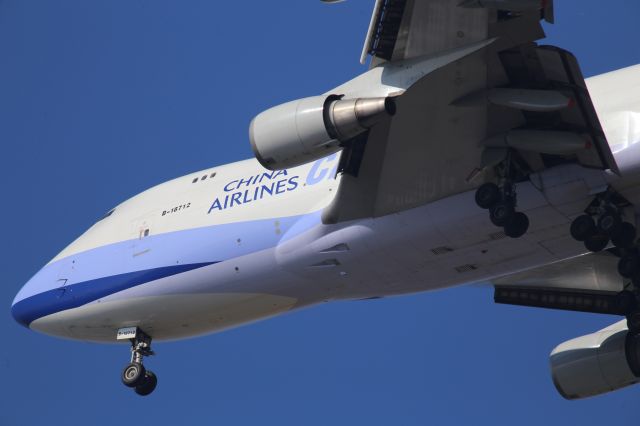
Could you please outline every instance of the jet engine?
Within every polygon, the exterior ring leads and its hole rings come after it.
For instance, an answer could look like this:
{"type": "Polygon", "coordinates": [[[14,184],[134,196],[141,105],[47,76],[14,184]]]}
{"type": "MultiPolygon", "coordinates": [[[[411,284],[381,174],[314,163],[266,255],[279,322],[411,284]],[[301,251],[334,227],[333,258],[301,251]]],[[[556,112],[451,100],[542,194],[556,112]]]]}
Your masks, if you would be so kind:
{"type": "Polygon", "coordinates": [[[250,124],[250,140],[255,156],[263,167],[272,170],[279,170],[304,164],[329,155],[341,149],[346,142],[366,131],[384,118],[395,114],[395,103],[391,97],[347,99],[335,95],[304,98],[286,103],[267,110],[256,116],[250,124]]]}
{"type": "Polygon", "coordinates": [[[561,344],[552,351],[550,359],[553,382],[562,396],[567,399],[578,399],[598,395],[625,387],[640,382],[640,336],[632,334],[628,332],[625,319],[609,327],[597,332],[570,340],[561,344]]]}

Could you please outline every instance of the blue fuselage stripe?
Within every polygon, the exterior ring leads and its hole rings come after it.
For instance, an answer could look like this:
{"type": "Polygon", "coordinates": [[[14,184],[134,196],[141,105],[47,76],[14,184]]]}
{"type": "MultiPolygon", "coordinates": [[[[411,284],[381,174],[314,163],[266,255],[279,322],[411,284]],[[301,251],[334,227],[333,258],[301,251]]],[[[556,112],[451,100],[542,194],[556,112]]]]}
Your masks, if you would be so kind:
{"type": "Polygon", "coordinates": [[[142,284],[207,266],[218,262],[204,262],[191,264],[167,266],[103,277],[45,291],[23,299],[12,306],[12,314],[18,322],[28,327],[31,322],[39,318],[58,312],[78,307],[114,293],[128,289],[142,284]]]}

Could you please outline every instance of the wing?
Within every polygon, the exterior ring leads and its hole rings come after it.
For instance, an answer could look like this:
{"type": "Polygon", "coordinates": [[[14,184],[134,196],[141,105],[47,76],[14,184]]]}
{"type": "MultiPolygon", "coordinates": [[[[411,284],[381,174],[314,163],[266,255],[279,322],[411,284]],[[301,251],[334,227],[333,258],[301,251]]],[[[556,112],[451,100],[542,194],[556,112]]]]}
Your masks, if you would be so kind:
{"type": "Polygon", "coordinates": [[[510,287],[525,288],[547,288],[580,290],[613,292],[617,293],[623,291],[624,281],[617,271],[617,265],[619,257],[607,252],[602,253],[582,255],[580,256],[494,279],[492,284],[500,288],[510,287]]]}
{"type": "Polygon", "coordinates": [[[397,93],[387,90],[388,95],[396,95],[397,112],[395,116],[377,125],[366,134],[349,143],[343,152],[340,168],[343,176],[334,203],[324,211],[323,218],[326,224],[366,217],[376,217],[412,208],[452,195],[471,190],[493,178],[495,170],[507,151],[515,152],[524,177],[557,163],[572,162],[588,167],[618,171],[594,109],[576,59],[568,52],[555,47],[537,45],[535,41],[545,36],[539,20],[553,20],[553,2],[534,0],[377,0],[362,55],[372,55],[371,73],[378,71],[379,83],[389,85],[393,78],[393,69],[409,69],[419,63],[438,63],[397,93]]]}
{"type": "Polygon", "coordinates": [[[606,252],[584,255],[496,279],[492,283],[495,287],[494,299],[496,303],[545,308],[617,315],[628,315],[635,306],[635,297],[625,287],[625,283],[617,271],[618,257],[606,252]]]}
{"type": "MultiPolygon", "coordinates": [[[[365,63],[368,54],[382,60],[399,60],[441,51],[457,47],[474,40],[478,41],[487,37],[489,14],[486,10],[494,6],[506,5],[508,1],[500,0],[496,1],[460,0],[453,2],[446,0],[376,0],[371,20],[363,48],[361,59],[361,63],[365,63]],[[479,9],[469,14],[468,9],[479,9]]],[[[520,12],[533,11],[549,22],[554,22],[553,1],[545,2],[535,0],[529,2],[531,6],[519,6],[520,12]]]]}

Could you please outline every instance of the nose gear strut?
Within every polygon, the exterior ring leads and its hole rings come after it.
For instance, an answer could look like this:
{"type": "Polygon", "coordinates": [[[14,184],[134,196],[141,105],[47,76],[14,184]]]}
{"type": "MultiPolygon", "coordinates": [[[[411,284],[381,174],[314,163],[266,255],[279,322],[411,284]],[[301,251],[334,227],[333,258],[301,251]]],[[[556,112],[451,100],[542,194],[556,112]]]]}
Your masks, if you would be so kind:
{"type": "Polygon", "coordinates": [[[154,355],[154,353],[151,349],[151,337],[136,327],[129,327],[118,330],[118,340],[129,339],[131,343],[131,358],[130,363],[122,370],[121,379],[124,385],[131,388],[139,395],[144,396],[151,394],[155,389],[157,385],[157,377],[152,371],[144,369],[143,360],[144,357],[154,355]]]}

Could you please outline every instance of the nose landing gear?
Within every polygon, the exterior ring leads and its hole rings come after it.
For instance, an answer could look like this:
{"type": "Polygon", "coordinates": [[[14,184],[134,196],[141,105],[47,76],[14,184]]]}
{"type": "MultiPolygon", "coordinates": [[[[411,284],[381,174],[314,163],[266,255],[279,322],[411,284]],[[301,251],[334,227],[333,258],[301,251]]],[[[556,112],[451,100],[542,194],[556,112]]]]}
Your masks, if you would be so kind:
{"type": "Polygon", "coordinates": [[[155,389],[157,385],[157,377],[152,371],[144,369],[143,360],[144,357],[154,355],[154,353],[151,349],[151,337],[136,327],[131,327],[118,330],[118,340],[129,339],[131,342],[131,362],[122,370],[121,379],[124,385],[133,389],[138,395],[145,396],[151,394],[155,389]]]}

